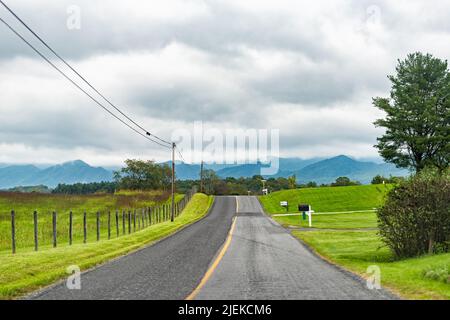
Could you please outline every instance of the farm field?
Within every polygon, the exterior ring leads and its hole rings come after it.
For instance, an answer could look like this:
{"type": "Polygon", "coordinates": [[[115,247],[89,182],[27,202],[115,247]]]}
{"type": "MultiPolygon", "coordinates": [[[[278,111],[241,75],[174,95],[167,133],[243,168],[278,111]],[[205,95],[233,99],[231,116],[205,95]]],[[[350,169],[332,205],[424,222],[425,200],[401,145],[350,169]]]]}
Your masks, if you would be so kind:
{"type": "MultiPolygon", "coordinates": [[[[118,210],[119,219],[122,223],[122,213],[137,210],[137,215],[142,214],[142,209],[170,203],[170,194],[166,192],[150,191],[152,192],[120,191],[115,194],[73,195],[62,195],[31,193],[14,193],[0,192],[0,251],[11,250],[11,210],[15,210],[16,234],[16,246],[18,251],[25,250],[32,250],[34,246],[34,234],[33,213],[36,209],[38,213],[38,228],[39,248],[43,249],[52,245],[52,211],[57,212],[57,230],[58,244],[65,244],[69,242],[69,212],[73,211],[73,243],[79,243],[83,242],[83,215],[86,210],[87,222],[87,242],[96,241],[96,225],[97,211],[100,215],[100,237],[104,239],[107,235],[107,228],[108,212],[111,212],[112,221],[114,228],[112,236],[117,237],[114,224],[116,210],[118,210]]],[[[176,202],[180,201],[184,196],[180,194],[176,194],[176,202]]],[[[122,227],[119,235],[123,233],[122,227]]]]}
{"type": "MultiPolygon", "coordinates": [[[[308,220],[304,221],[301,216],[272,216],[275,220],[285,227],[291,227],[293,235],[305,243],[321,256],[332,263],[336,264],[363,277],[368,277],[367,270],[368,266],[378,266],[381,271],[381,280],[382,286],[407,299],[450,299],[450,254],[444,254],[401,260],[396,260],[377,234],[377,218],[375,212],[354,212],[337,214],[313,214],[313,230],[304,230],[296,228],[308,228],[308,220]]],[[[300,202],[311,204],[315,211],[332,212],[366,210],[381,206],[386,193],[393,186],[376,185],[366,186],[323,188],[281,191],[259,198],[268,214],[281,214],[286,213],[285,209],[279,206],[279,201],[289,201],[296,204],[300,202]]],[[[289,208],[291,213],[297,210],[296,205],[289,208]]]]}
{"type": "Polygon", "coordinates": [[[36,252],[30,250],[19,252],[13,255],[7,251],[0,252],[0,299],[12,299],[49,284],[67,276],[66,267],[72,265],[78,265],[82,271],[117,257],[129,253],[169,235],[183,227],[200,219],[206,215],[213,201],[213,197],[202,194],[195,194],[183,211],[172,223],[168,221],[153,225],[135,233],[109,240],[104,240],[83,244],[78,243],[71,246],[65,244],[58,247],[36,252]]]}

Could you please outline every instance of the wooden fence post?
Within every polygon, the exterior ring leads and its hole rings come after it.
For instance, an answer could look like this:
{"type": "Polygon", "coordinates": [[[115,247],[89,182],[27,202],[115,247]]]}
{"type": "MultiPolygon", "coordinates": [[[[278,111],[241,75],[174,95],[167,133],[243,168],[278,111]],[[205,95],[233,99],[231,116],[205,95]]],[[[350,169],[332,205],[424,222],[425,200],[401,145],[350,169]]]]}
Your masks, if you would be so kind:
{"type": "Polygon", "coordinates": [[[16,252],[16,237],[15,220],[15,212],[13,209],[11,212],[11,228],[12,252],[14,255],[16,252]]]}
{"type": "Polygon", "coordinates": [[[87,215],[86,211],[84,211],[83,216],[83,243],[86,243],[87,241],[87,215]]]}
{"type": "Polygon", "coordinates": [[[119,214],[117,209],[115,213],[116,227],[116,236],[119,237],[119,214]]]}
{"type": "Polygon", "coordinates": [[[56,248],[57,246],[57,215],[55,211],[54,210],[52,214],[52,218],[53,236],[53,247],[56,248]]]}
{"type": "Polygon", "coordinates": [[[69,213],[69,245],[72,245],[73,237],[73,214],[71,210],[69,213]]]}
{"type": "Polygon", "coordinates": [[[137,212],[137,216],[138,230],[142,229],[141,228],[141,220],[139,214],[139,209],[137,212]]]}
{"type": "Polygon", "coordinates": [[[98,242],[100,239],[100,212],[97,212],[96,223],[97,239],[98,242]]]}
{"type": "Polygon", "coordinates": [[[108,211],[108,223],[107,221],[108,227],[108,240],[112,239],[111,238],[111,213],[112,212],[108,211]]]}
{"type": "Polygon", "coordinates": [[[150,206],[148,210],[149,212],[149,224],[151,227],[152,223],[152,209],[150,206]]]}
{"type": "Polygon", "coordinates": [[[34,230],[34,243],[35,251],[38,251],[38,220],[37,211],[35,211],[33,212],[34,230]]]}
{"type": "Polygon", "coordinates": [[[161,221],[161,206],[158,206],[158,223],[162,222],[161,221]]]}
{"type": "Polygon", "coordinates": [[[137,231],[136,230],[136,211],[134,208],[133,213],[133,232],[137,231]]]}
{"type": "Polygon", "coordinates": [[[128,234],[132,233],[131,232],[131,211],[128,211],[128,234]]]}
{"type": "Polygon", "coordinates": [[[142,209],[141,216],[141,220],[143,230],[145,227],[145,209],[142,209]]]}
{"type": "Polygon", "coordinates": [[[122,234],[125,235],[126,231],[126,214],[125,210],[122,210],[122,225],[123,223],[122,228],[123,226],[122,230],[122,234]]]}
{"type": "Polygon", "coordinates": [[[149,224],[149,217],[148,213],[149,215],[148,207],[146,207],[145,210],[145,217],[146,225],[148,228],[149,224]]]}

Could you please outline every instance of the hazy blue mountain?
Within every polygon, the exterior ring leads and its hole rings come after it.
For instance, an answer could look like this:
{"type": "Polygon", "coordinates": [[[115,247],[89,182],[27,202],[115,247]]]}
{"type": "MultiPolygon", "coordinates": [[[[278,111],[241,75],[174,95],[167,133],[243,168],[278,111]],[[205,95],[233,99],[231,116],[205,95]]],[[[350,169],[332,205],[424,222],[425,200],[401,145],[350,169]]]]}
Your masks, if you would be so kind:
{"type": "Polygon", "coordinates": [[[0,169],[0,188],[9,188],[21,185],[23,185],[27,178],[35,174],[41,170],[35,166],[31,165],[11,165],[1,168],[0,169]]]}
{"type": "MultiPolygon", "coordinates": [[[[259,164],[244,164],[240,165],[234,164],[204,164],[204,169],[214,170],[221,178],[232,177],[236,178],[245,177],[251,177],[255,175],[260,175],[261,171],[261,167],[268,165],[257,163],[259,164]]],[[[304,160],[299,158],[279,158],[279,172],[274,177],[283,176],[290,176],[294,170],[298,170],[308,165],[321,160],[317,158],[304,160]]],[[[200,164],[186,164],[177,162],[176,164],[177,178],[183,180],[189,180],[198,179],[200,174],[200,164]]],[[[170,165],[170,162],[164,162],[170,165]]]]}
{"type": "Polygon", "coordinates": [[[323,160],[323,158],[302,159],[298,158],[280,158],[279,161],[280,171],[284,172],[295,171],[299,170],[309,165],[317,162],[323,160]]]}
{"type": "Polygon", "coordinates": [[[40,169],[34,166],[11,166],[0,169],[0,188],[5,189],[20,186],[27,186],[44,185],[52,188],[57,186],[60,183],[72,184],[77,182],[84,183],[106,181],[112,181],[112,172],[100,167],[93,167],[80,160],[76,160],[59,165],[55,165],[44,169],[40,169]]]}
{"type": "Polygon", "coordinates": [[[255,175],[260,175],[261,173],[261,164],[243,164],[245,165],[240,165],[224,168],[216,172],[219,177],[223,178],[232,177],[236,178],[245,177],[243,178],[251,177],[255,175]]]}
{"type": "MultiPolygon", "coordinates": [[[[409,173],[405,170],[400,170],[389,164],[355,160],[345,156],[340,156],[328,159],[314,159],[306,160],[294,158],[280,158],[279,165],[280,171],[273,177],[287,177],[295,174],[299,183],[314,181],[318,183],[329,183],[341,176],[345,176],[363,183],[370,183],[371,179],[378,174],[386,176],[404,176],[409,173]]],[[[28,186],[45,185],[52,188],[61,183],[71,184],[79,182],[83,183],[107,181],[111,181],[113,177],[112,171],[99,167],[93,167],[80,160],[42,168],[31,165],[10,165],[0,168],[0,189],[7,189],[22,186],[28,186]]],[[[231,177],[251,177],[255,175],[260,175],[262,164],[226,165],[211,165],[205,164],[205,169],[214,169],[221,178],[231,177]]],[[[188,164],[177,162],[176,167],[177,178],[183,180],[198,179],[200,174],[200,164],[188,164]]]]}
{"type": "Polygon", "coordinates": [[[343,176],[349,177],[350,179],[359,181],[362,183],[370,183],[373,177],[379,174],[385,176],[404,176],[408,175],[408,171],[399,169],[393,165],[385,163],[379,164],[372,162],[364,162],[355,160],[346,156],[341,155],[336,157],[320,161],[307,166],[299,170],[292,172],[296,175],[298,182],[303,183],[314,181],[318,183],[329,183],[335,181],[336,178],[343,176]]]}
{"type": "Polygon", "coordinates": [[[198,180],[200,175],[200,165],[194,165],[182,163],[176,163],[176,178],[182,180],[198,180]]]}
{"type": "MultiPolygon", "coordinates": [[[[279,162],[279,172],[272,177],[288,177],[296,174],[298,183],[305,183],[310,181],[314,181],[318,183],[329,183],[334,182],[337,177],[345,176],[365,184],[370,183],[373,177],[379,174],[387,177],[391,176],[404,176],[409,173],[405,170],[401,170],[390,164],[365,161],[358,161],[346,156],[339,156],[329,159],[318,159],[318,158],[306,160],[294,158],[281,158],[279,162]]],[[[261,174],[261,169],[264,165],[260,164],[225,165],[215,173],[222,178],[232,177],[237,178],[244,177],[246,178],[261,174]]],[[[200,165],[177,164],[177,177],[180,179],[198,179],[200,170],[200,165]]]]}

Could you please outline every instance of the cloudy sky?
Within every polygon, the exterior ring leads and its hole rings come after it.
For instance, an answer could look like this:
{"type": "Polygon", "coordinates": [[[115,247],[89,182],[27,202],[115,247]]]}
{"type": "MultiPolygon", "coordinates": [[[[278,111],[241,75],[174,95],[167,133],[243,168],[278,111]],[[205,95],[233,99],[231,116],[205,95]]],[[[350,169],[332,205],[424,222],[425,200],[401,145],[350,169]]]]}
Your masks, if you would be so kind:
{"type": "MultiPolygon", "coordinates": [[[[71,0],[4,0],[24,20],[112,101],[154,133],[169,140],[176,129],[192,129],[194,121],[203,121],[205,127],[224,129],[229,128],[280,129],[280,156],[312,157],[345,154],[358,158],[374,158],[378,152],[372,147],[381,131],[371,123],[382,114],[371,106],[372,96],[387,96],[390,87],[386,75],[393,73],[397,59],[416,51],[428,52],[443,59],[450,57],[450,2],[446,0],[370,0],[287,1],[243,0],[210,1],[190,0],[141,1],[71,0]],[[75,18],[80,11],[80,29],[75,18]]],[[[46,64],[0,23],[0,163],[57,163],[80,158],[94,165],[118,165],[127,157],[167,160],[167,151],[135,134],[103,111],[46,64]]],[[[1,5],[0,16],[40,48],[47,53],[1,5]]]]}

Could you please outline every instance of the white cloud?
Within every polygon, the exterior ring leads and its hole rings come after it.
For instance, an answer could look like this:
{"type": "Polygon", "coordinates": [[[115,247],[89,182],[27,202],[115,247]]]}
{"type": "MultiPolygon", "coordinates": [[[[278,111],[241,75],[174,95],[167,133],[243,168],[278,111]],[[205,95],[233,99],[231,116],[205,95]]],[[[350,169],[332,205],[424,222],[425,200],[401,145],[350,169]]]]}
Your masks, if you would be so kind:
{"type": "MultiPolygon", "coordinates": [[[[193,0],[105,2],[101,1],[78,1],[82,14],[81,30],[66,29],[67,8],[73,1],[42,1],[38,3],[21,0],[10,4],[29,24],[109,98],[134,118],[162,137],[170,137],[173,130],[180,128],[191,128],[194,121],[203,119],[208,125],[224,130],[228,127],[280,129],[282,155],[307,157],[346,154],[358,157],[374,157],[377,151],[372,147],[380,131],[371,124],[381,114],[371,106],[371,97],[388,94],[389,83],[385,75],[393,73],[397,59],[415,51],[430,52],[443,59],[450,57],[450,21],[447,16],[450,6],[448,1],[364,0],[314,1],[197,1],[193,0]]],[[[77,158],[100,165],[120,164],[126,157],[143,157],[164,160],[168,158],[167,153],[121,125],[79,92],[10,33],[0,24],[0,111],[0,162],[59,162],[77,158]]],[[[1,7],[0,14],[23,33],[28,34],[1,7]]]]}

